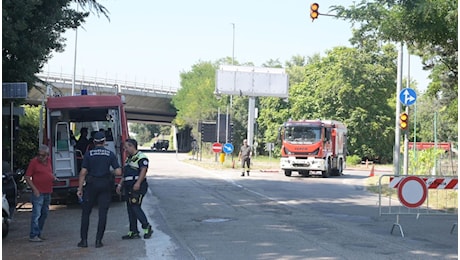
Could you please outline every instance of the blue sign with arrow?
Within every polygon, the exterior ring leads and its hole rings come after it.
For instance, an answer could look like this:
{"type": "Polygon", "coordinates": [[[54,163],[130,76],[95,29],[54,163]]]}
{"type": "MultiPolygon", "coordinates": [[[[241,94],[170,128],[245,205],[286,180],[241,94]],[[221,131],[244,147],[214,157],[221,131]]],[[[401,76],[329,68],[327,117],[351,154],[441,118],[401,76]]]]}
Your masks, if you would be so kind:
{"type": "Polygon", "coordinates": [[[234,146],[230,143],[225,143],[223,147],[223,152],[227,154],[231,154],[233,152],[234,148],[234,146]]]}
{"type": "Polygon", "coordinates": [[[416,101],[417,96],[415,91],[413,89],[409,88],[405,88],[403,89],[402,89],[399,95],[400,102],[404,105],[406,106],[410,106],[414,104],[416,101]]]}

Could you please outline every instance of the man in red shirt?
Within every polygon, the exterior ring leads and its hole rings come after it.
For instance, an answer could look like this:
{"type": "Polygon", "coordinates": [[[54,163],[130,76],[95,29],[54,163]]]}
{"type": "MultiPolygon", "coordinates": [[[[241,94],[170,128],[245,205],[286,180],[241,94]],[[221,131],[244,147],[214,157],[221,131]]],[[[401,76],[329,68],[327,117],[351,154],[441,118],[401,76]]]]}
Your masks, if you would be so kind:
{"type": "Polygon", "coordinates": [[[31,160],[25,175],[25,179],[32,191],[31,199],[32,207],[31,228],[29,236],[29,241],[34,242],[41,242],[44,240],[41,234],[49,211],[49,207],[51,198],[51,194],[53,190],[53,182],[55,179],[52,170],[51,162],[49,158],[49,148],[45,145],[40,145],[37,156],[32,159],[31,160]]]}

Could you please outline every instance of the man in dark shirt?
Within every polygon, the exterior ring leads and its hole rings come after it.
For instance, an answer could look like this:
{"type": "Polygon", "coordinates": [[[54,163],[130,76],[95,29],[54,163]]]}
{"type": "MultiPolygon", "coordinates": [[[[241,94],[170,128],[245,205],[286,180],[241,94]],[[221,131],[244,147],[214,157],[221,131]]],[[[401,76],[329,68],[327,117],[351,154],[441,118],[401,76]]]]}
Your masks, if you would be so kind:
{"type": "Polygon", "coordinates": [[[99,209],[99,218],[96,239],[96,248],[103,247],[102,240],[105,231],[107,216],[112,194],[112,190],[114,186],[114,179],[109,167],[114,168],[116,176],[122,174],[120,166],[114,153],[104,147],[105,139],[105,134],[102,132],[97,132],[94,137],[95,148],[86,152],[83,160],[82,167],[79,178],[79,186],[77,195],[82,202],[81,234],[81,240],[78,244],[78,247],[87,247],[87,240],[89,224],[89,220],[92,208],[97,202],[99,209]],[[86,184],[83,190],[83,185],[86,181],[86,184]]]}
{"type": "Polygon", "coordinates": [[[84,127],[82,127],[80,131],[80,135],[79,139],[76,144],[76,149],[80,150],[83,154],[86,152],[86,149],[89,143],[89,141],[87,137],[88,133],[88,128],[84,127]]]}

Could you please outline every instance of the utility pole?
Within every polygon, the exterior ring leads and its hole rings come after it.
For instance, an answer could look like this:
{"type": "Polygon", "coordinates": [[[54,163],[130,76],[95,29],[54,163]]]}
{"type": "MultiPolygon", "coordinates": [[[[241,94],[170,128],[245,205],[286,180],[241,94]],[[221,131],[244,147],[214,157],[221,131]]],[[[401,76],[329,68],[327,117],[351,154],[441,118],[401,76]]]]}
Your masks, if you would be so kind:
{"type": "MultiPolygon", "coordinates": [[[[395,175],[399,175],[400,171],[400,166],[399,162],[400,154],[400,135],[399,116],[401,112],[401,106],[399,102],[398,98],[396,98],[396,105],[395,128],[395,141],[394,146],[393,161],[394,173],[395,175]]],[[[400,47],[398,51],[398,57],[397,80],[397,85],[396,96],[398,96],[401,91],[402,81],[402,76],[403,54],[403,43],[400,43],[400,47]]]]}

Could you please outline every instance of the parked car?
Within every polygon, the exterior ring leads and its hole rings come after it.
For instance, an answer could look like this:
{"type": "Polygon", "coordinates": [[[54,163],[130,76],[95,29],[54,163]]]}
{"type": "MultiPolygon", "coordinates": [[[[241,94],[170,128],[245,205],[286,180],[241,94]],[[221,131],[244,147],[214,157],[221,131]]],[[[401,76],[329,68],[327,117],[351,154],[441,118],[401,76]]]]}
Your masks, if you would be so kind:
{"type": "Polygon", "coordinates": [[[169,146],[169,141],[167,140],[157,140],[152,144],[151,149],[154,151],[164,151],[168,150],[169,146]]]}

